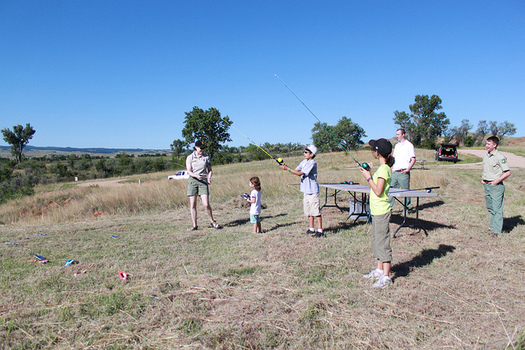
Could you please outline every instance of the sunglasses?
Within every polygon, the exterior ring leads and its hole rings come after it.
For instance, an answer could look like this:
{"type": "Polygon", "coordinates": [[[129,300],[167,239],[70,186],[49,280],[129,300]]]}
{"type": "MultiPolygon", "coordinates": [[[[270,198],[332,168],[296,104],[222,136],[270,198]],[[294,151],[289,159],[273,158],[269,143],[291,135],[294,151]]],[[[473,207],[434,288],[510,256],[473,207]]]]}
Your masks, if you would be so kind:
{"type": "Polygon", "coordinates": [[[304,154],[308,153],[312,153],[310,151],[306,150],[303,151],[304,154]]]}

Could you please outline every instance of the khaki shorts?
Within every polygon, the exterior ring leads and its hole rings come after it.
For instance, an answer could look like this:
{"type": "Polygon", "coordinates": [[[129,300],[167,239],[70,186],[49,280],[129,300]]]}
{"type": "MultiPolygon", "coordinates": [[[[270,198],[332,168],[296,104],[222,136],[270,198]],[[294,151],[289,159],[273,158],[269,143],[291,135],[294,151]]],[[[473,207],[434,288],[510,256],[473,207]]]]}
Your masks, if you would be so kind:
{"type": "Polygon", "coordinates": [[[308,194],[304,193],[303,202],[304,215],[307,216],[312,216],[316,217],[321,216],[320,207],[320,200],[319,193],[312,194],[308,194]]]}
{"type": "Polygon", "coordinates": [[[372,222],[371,235],[372,247],[373,253],[375,258],[382,262],[392,262],[392,251],[390,243],[390,231],[389,226],[391,214],[391,210],[387,213],[382,215],[372,215],[372,222]]]}
{"type": "Polygon", "coordinates": [[[198,180],[191,176],[188,180],[187,192],[187,196],[208,195],[209,195],[209,191],[208,186],[206,180],[198,180]]]}

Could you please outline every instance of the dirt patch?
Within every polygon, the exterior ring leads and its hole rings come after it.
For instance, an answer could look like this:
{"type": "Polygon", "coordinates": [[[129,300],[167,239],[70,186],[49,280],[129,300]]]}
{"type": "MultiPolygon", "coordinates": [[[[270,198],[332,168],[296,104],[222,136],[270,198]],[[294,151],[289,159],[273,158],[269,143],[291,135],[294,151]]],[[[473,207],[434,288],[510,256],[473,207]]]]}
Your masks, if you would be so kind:
{"type": "Polygon", "coordinates": [[[114,180],[103,180],[84,182],[78,184],[77,186],[82,187],[98,186],[101,187],[119,187],[129,185],[137,185],[137,183],[124,183],[122,182],[129,180],[127,179],[118,179],[114,180]]]}
{"type": "MultiPolygon", "coordinates": [[[[525,157],[519,156],[512,153],[506,152],[500,152],[503,154],[507,157],[508,163],[511,168],[525,168],[525,157]]],[[[471,154],[482,158],[487,152],[486,150],[470,150],[462,149],[457,151],[460,153],[467,154],[471,154]]],[[[477,166],[481,167],[482,163],[483,162],[478,162],[480,163],[474,163],[470,164],[470,166],[477,167],[477,166]]]]}

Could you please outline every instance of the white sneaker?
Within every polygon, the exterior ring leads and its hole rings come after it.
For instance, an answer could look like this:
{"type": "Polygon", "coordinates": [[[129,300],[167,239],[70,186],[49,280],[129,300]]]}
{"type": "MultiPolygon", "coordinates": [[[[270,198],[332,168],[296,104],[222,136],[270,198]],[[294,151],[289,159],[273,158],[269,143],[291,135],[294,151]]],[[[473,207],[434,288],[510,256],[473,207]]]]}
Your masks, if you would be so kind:
{"type": "Polygon", "coordinates": [[[382,270],[374,269],[374,270],[367,274],[364,274],[363,277],[369,279],[374,279],[374,280],[378,279],[383,276],[383,272],[382,270]]]}
{"type": "Polygon", "coordinates": [[[381,276],[372,286],[372,287],[384,289],[393,284],[393,283],[390,277],[388,276],[381,276]]]}

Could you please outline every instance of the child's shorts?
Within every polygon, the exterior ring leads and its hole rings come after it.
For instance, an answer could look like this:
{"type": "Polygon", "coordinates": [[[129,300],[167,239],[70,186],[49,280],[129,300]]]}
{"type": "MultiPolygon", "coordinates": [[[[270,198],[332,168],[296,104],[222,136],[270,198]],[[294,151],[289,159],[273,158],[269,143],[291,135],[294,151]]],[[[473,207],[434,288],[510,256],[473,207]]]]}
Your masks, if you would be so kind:
{"type": "Polygon", "coordinates": [[[307,216],[312,216],[316,217],[321,216],[320,207],[320,200],[319,193],[309,194],[304,193],[303,202],[304,215],[307,216]]]}
{"type": "Polygon", "coordinates": [[[261,218],[260,215],[256,215],[250,214],[250,222],[253,223],[257,223],[261,222],[261,218]]]}

